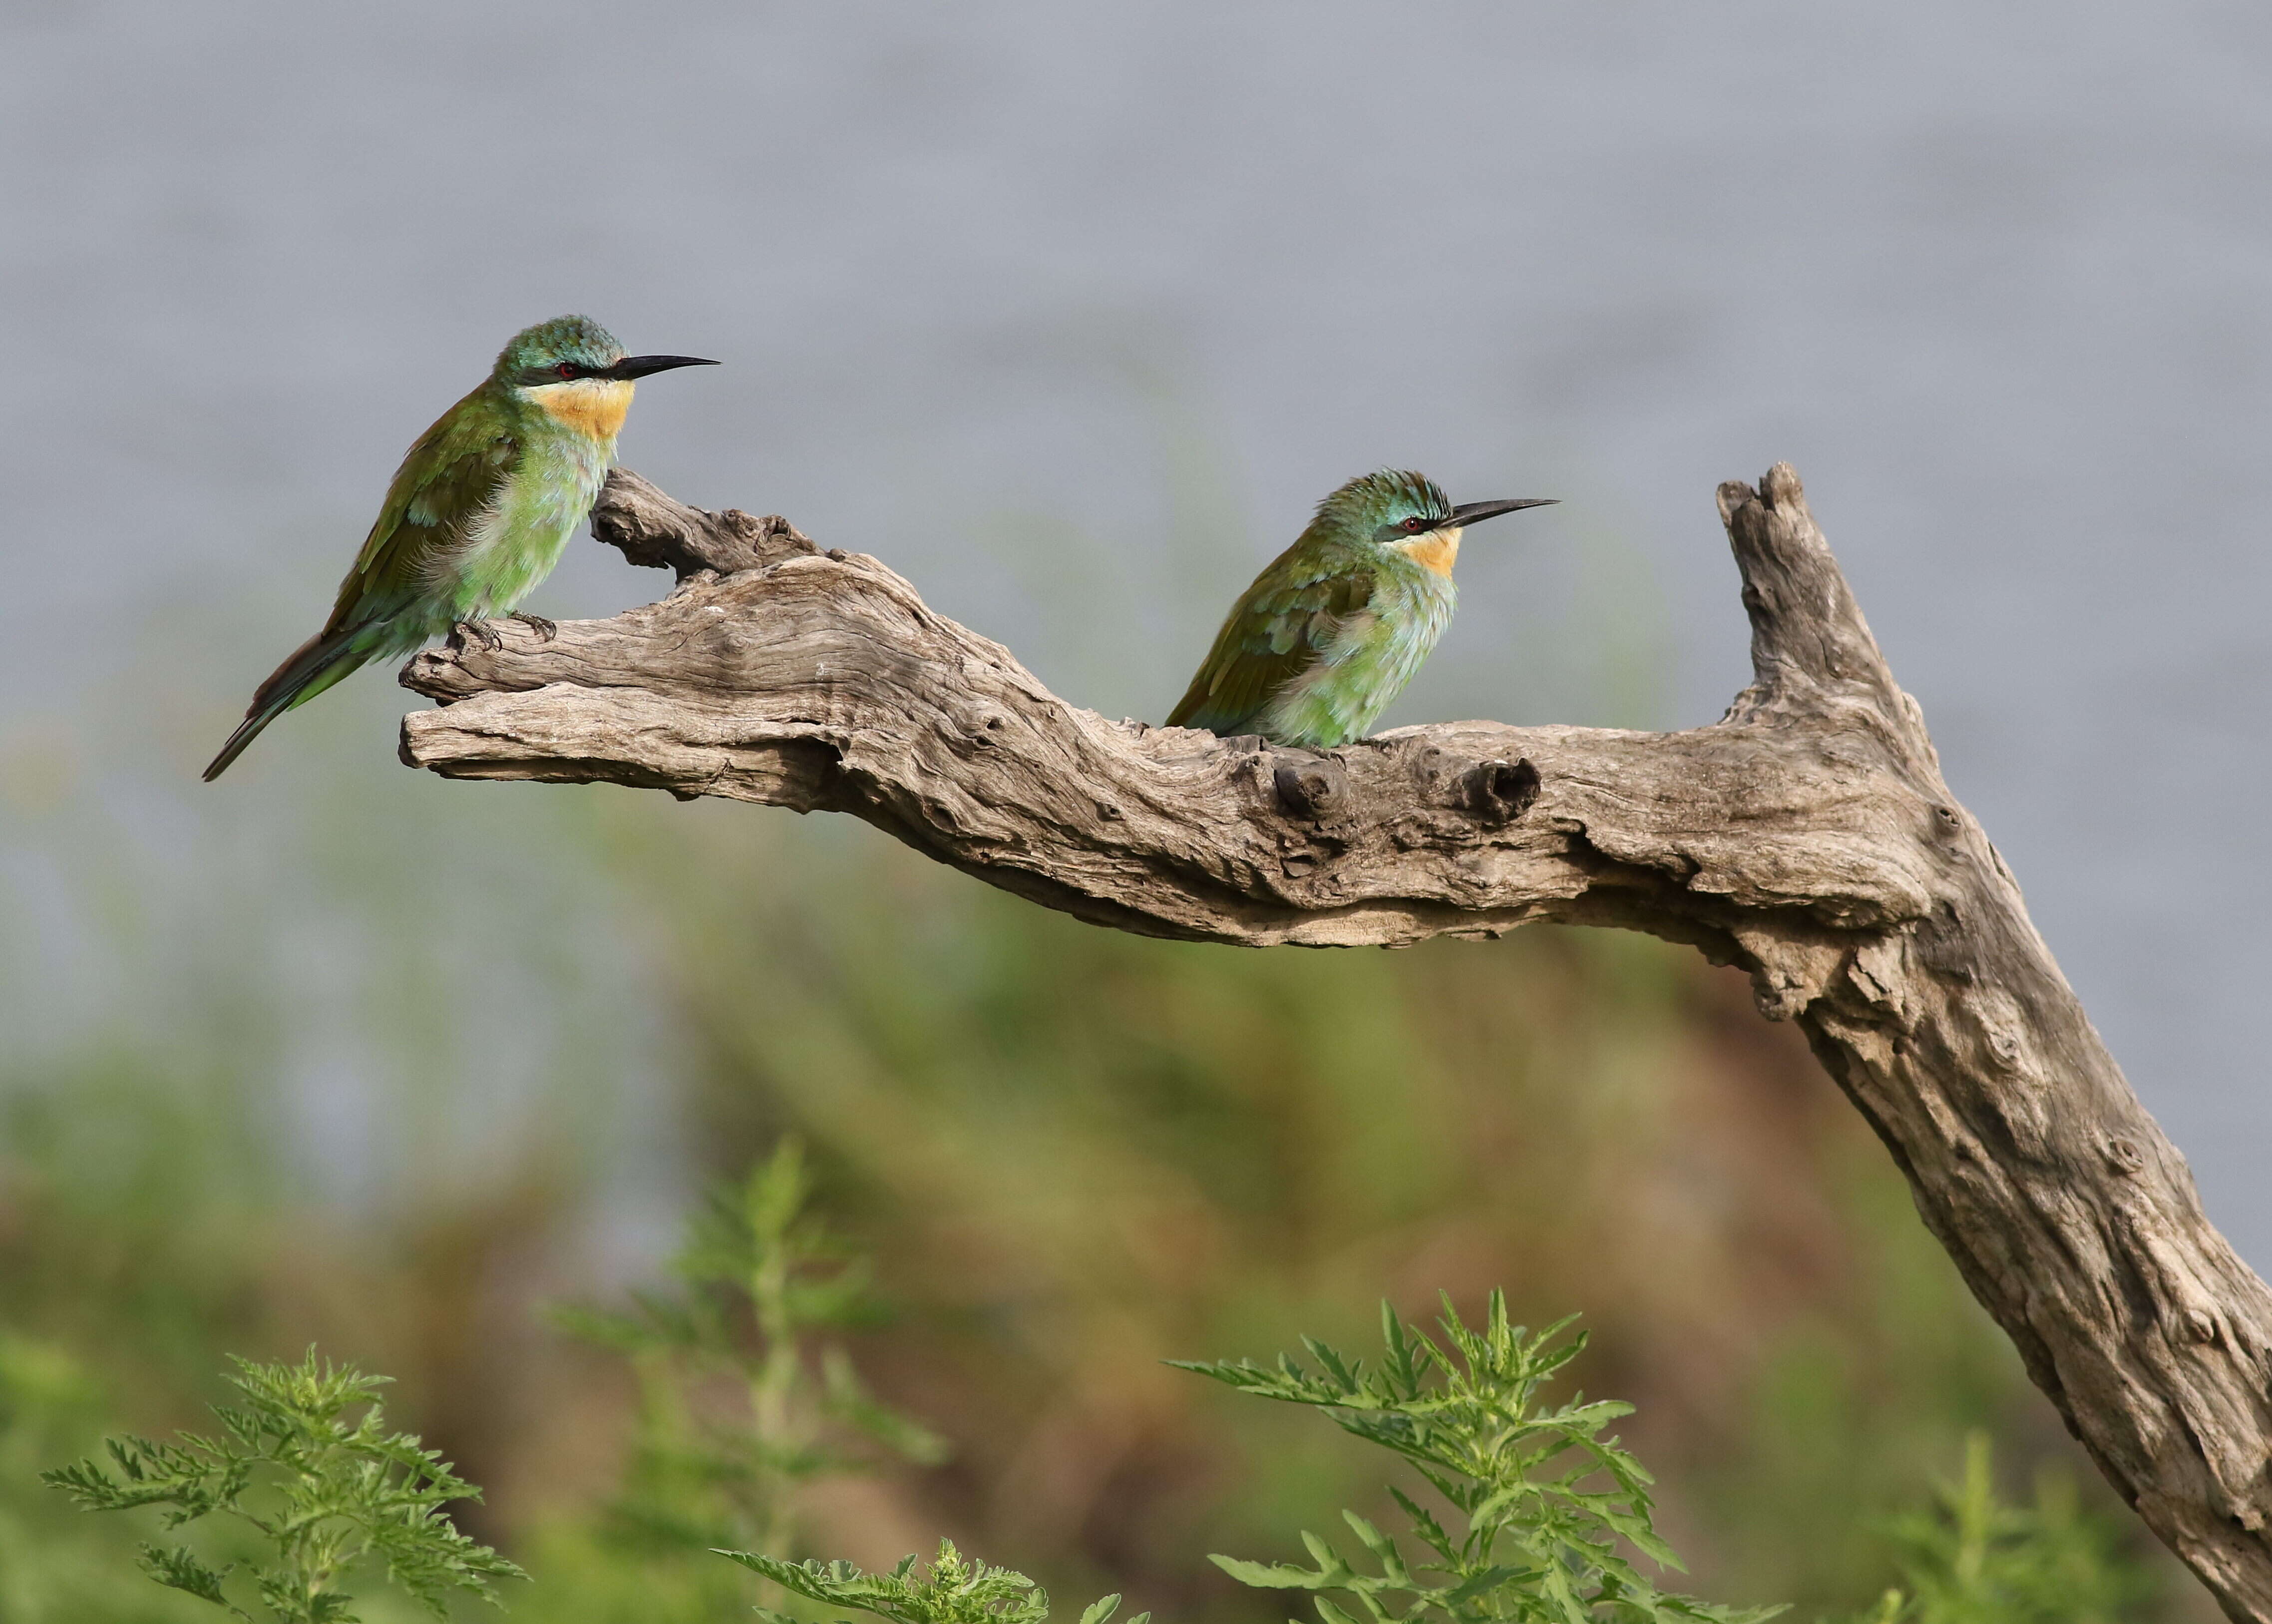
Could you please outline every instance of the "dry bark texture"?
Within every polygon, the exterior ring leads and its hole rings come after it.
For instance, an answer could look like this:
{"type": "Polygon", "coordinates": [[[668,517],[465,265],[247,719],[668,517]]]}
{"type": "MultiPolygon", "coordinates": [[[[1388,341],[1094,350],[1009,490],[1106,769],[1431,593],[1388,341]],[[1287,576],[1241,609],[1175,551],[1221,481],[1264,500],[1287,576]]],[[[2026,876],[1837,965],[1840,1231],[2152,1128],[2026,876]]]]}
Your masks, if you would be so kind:
{"type": "Polygon", "coordinates": [[[2186,1164],[2138,1102],[2037,935],[1999,855],[1945,786],[1917,706],[1895,684],[1787,464],[1718,492],[1752,624],[1755,678],[1716,725],[1664,734],[1466,722],[1397,730],[1324,755],[1102,717],[1056,699],[1003,647],[929,610],[907,581],[870,557],[818,550],[782,520],[691,510],[619,470],[594,516],[600,538],[681,577],[671,596],[607,621],[563,624],[555,638],[504,622],[497,651],[456,643],[414,660],[402,680],[442,707],[405,718],[402,759],[449,776],[611,782],[857,815],[945,864],[1098,924],[1149,934],[1252,945],[1394,945],[1553,920],[1628,926],[1686,943],[1749,972],[1764,1014],[1793,1020],[1908,1176],[1922,1216],[2106,1476],[2237,1619],[2272,1620],[2270,1294],[2204,1216],[2186,1164]]]}

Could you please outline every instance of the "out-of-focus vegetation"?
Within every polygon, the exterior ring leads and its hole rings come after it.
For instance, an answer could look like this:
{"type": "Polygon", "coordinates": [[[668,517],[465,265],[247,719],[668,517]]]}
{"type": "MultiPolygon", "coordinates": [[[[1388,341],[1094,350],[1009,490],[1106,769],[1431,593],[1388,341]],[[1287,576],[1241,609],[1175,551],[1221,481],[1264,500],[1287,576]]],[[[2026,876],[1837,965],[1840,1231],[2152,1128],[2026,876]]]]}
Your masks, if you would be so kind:
{"type": "Polygon", "coordinates": [[[825,1328],[867,1394],[940,1436],[947,1453],[800,1480],[786,1551],[881,1568],[947,1536],[1071,1596],[1125,1592],[1132,1607],[1192,1624],[1274,1624],[1282,1610],[1205,1563],[1207,1551],[1280,1552],[1290,1530],[1388,1511],[1363,1445],[1177,1373],[1162,1361],[1279,1348],[1297,1327],[1343,1344],[1366,1334],[1378,1300],[1426,1312],[1440,1286],[1472,1317],[1495,1283],[1531,1323],[1581,1306],[1595,1331],[1588,1384],[1637,1403],[1626,1440],[1657,1472],[1656,1518],[1704,1596],[1793,1600],[1797,1616],[1850,1615],[1899,1583],[1885,1519],[1923,1504],[1977,1429],[2024,1471],[2074,1452],[1917,1219],[1888,1161],[1789,1030],[1760,1022],[1739,980],[1645,939],[1563,930],[1386,953],[1243,952],[1140,939],[1078,924],[942,870],[855,825],[609,790],[440,784],[385,760],[397,694],[372,678],[299,713],[217,790],[193,777],[242,696],[187,692],[169,672],[202,668],[170,619],[78,724],[0,736],[0,1624],[199,1616],[138,1576],[123,1519],[75,1516],[35,1479],[120,1430],[154,1435],[200,1422],[228,1351],[273,1361],[308,1345],[398,1378],[389,1410],[489,1493],[454,1510],[468,1533],[532,1568],[522,1613],[562,1621],[728,1616],[637,1550],[624,1510],[664,1482],[673,1391],[715,1421],[723,1391],[568,1335],[545,1306],[691,1300],[722,1283],[665,1284],[673,1237],[700,1192],[800,1137],[812,1210],[873,1266],[889,1320],[825,1328]]]}
{"type": "Polygon", "coordinates": [[[2072,1478],[2048,1467],[2038,1473],[2032,1506],[2006,1505],[1994,1493],[1988,1438],[1977,1433],[1968,1441],[1961,1480],[1937,1486],[1932,1505],[1902,1512],[1885,1527],[1904,1584],[1887,1592],[1867,1624],[2104,1624],[2140,1615],[2154,1593],[2153,1577],[2122,1548],[2119,1523],[2081,1508],[2072,1478]]]}
{"type": "Polygon", "coordinates": [[[789,1139],[739,1181],[714,1191],[699,1209],[671,1269],[684,1283],[679,1294],[634,1293],[629,1311],[560,1310],[554,1317],[566,1330],[624,1357],[638,1381],[638,1421],[618,1489],[597,1516],[557,1521],[545,1530],[534,1558],[545,1581],[537,1604],[557,1617],[635,1617],[653,1621],[729,1618],[750,1605],[750,1583],[715,1558],[723,1548],[784,1558],[799,1548],[800,1498],[818,1482],[892,1458],[934,1465],[947,1453],[942,1440],[870,1395],[834,1333],[881,1320],[866,1261],[850,1253],[808,1209],[810,1189],[801,1144],[789,1139]]]}

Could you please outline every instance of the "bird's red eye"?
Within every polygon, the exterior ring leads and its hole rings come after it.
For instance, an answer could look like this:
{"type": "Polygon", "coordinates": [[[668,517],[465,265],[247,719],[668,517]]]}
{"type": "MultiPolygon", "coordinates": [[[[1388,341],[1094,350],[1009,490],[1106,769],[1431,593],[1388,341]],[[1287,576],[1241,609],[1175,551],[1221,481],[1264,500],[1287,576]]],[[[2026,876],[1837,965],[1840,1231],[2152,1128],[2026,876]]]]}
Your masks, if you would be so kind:
{"type": "Polygon", "coordinates": [[[553,369],[558,377],[564,379],[572,379],[577,376],[579,370],[574,363],[564,361],[553,369]]]}
{"type": "Polygon", "coordinates": [[[1401,528],[1409,533],[1418,534],[1426,528],[1426,522],[1422,517],[1416,516],[1408,518],[1401,522],[1401,528]]]}

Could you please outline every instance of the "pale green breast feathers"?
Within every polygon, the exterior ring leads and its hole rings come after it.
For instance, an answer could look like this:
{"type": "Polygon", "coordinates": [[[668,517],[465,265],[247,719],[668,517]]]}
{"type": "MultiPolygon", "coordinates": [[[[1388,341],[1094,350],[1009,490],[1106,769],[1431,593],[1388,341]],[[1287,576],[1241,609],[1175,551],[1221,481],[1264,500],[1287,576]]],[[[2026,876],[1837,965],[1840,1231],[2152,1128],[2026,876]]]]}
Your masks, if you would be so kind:
{"type": "Polygon", "coordinates": [[[511,468],[482,510],[467,516],[462,543],[447,558],[447,580],[437,578],[456,620],[509,613],[552,571],[571,537],[591,510],[615,454],[616,439],[633,389],[628,381],[580,380],[521,391],[525,402],[511,468]]]}
{"type": "Polygon", "coordinates": [[[1252,730],[1278,741],[1329,747],[1366,736],[1410,680],[1449,625],[1457,599],[1450,575],[1413,562],[1400,546],[1383,547],[1386,557],[1368,570],[1371,588],[1364,604],[1325,627],[1308,668],[1290,677],[1257,714],[1252,730]]]}

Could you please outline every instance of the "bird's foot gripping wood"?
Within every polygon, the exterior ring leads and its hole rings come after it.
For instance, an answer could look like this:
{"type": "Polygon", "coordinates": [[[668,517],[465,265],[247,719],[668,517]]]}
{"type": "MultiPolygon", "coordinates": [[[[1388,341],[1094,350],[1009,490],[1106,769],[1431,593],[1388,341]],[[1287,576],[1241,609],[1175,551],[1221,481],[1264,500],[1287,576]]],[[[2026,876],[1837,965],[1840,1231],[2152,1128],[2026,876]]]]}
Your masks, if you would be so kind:
{"type": "Polygon", "coordinates": [[[468,643],[477,644],[487,652],[495,653],[502,649],[504,643],[502,637],[482,619],[469,619],[456,623],[452,631],[452,644],[460,647],[468,643]]]}
{"type": "Polygon", "coordinates": [[[691,510],[618,470],[594,518],[596,535],[681,578],[663,601],[488,654],[462,647],[420,655],[403,679],[443,705],[405,718],[402,759],[449,776],[612,782],[858,815],[930,857],[1095,923],[1150,934],[1252,945],[1401,945],[1439,934],[1490,935],[1538,919],[1642,928],[1747,970],[1763,1014],[1797,1021],[1836,1081],[1894,1153],[1927,1224],[2098,1467],[2234,1618],[2272,1621],[2272,1294],[2207,1221],[2182,1158],[2141,1106],[2032,926],[2011,875],[1944,783],[1920,711],[1895,682],[1787,465],[1756,487],[1731,483],[1718,494],[1753,628],[1753,680],[1721,723],[1669,733],[1462,722],[1395,730],[1320,755],[1103,718],[1057,699],[1001,647],[930,610],[908,583],[869,557],[815,550],[784,523],[691,510]]]}
{"type": "Polygon", "coordinates": [[[519,622],[528,626],[537,636],[541,641],[549,642],[555,640],[557,634],[557,624],[549,618],[524,611],[513,611],[504,617],[519,622]]]}

